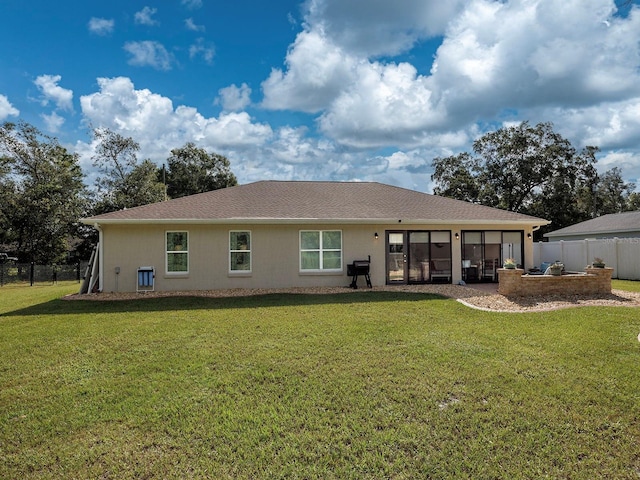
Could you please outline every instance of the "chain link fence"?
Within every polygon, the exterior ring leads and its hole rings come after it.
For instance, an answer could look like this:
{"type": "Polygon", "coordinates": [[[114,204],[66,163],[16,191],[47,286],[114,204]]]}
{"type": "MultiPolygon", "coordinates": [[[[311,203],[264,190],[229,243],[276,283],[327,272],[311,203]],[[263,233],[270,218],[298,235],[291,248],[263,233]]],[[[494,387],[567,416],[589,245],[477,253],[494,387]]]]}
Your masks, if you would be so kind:
{"type": "Polygon", "coordinates": [[[36,283],[55,283],[59,281],[70,281],[75,280],[79,282],[84,275],[87,267],[87,262],[81,262],[76,264],[66,265],[48,265],[24,264],[18,264],[10,262],[0,263],[0,286],[12,283],[26,283],[33,285],[36,283]]]}

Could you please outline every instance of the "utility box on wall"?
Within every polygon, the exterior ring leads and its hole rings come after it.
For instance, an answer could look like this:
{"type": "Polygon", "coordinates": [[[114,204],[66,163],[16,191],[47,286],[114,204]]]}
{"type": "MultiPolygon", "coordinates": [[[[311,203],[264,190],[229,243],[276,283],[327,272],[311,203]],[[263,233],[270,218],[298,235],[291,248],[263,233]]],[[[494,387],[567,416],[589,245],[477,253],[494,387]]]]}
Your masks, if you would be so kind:
{"type": "Polygon", "coordinates": [[[137,271],[137,292],[154,291],[155,268],[150,266],[146,266],[144,267],[139,267],[137,271]]]}

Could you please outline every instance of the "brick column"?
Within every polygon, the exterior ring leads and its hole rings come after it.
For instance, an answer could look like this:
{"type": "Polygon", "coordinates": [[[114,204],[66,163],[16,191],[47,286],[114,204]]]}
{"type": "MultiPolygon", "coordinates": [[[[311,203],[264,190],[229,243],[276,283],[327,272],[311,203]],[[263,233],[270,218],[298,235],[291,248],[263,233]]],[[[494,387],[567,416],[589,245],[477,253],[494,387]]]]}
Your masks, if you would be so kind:
{"type": "Polygon", "coordinates": [[[499,282],[498,293],[504,295],[521,295],[522,286],[521,278],[524,272],[524,269],[508,269],[502,268],[497,270],[499,282]]]}
{"type": "Polygon", "coordinates": [[[610,294],[612,287],[612,278],[613,268],[607,267],[604,268],[586,267],[584,271],[588,274],[598,276],[595,289],[597,293],[610,294]]]}

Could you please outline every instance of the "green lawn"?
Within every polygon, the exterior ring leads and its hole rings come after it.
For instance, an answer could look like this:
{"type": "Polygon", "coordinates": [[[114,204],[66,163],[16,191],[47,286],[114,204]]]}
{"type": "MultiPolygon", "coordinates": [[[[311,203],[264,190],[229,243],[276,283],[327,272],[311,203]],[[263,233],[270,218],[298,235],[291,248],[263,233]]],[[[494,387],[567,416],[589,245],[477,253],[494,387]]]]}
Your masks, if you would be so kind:
{"type": "Polygon", "coordinates": [[[640,281],[618,280],[612,280],[612,288],[614,289],[625,290],[635,292],[640,292],[640,281]]]}
{"type": "Polygon", "coordinates": [[[0,287],[0,478],[341,478],[400,479],[431,478],[639,478],[640,466],[640,311],[629,308],[582,308],[530,314],[497,314],[472,310],[452,300],[426,295],[363,291],[346,295],[275,295],[231,299],[171,298],[118,302],[71,302],[58,299],[65,293],[77,291],[77,283],[56,286],[0,287]]]}

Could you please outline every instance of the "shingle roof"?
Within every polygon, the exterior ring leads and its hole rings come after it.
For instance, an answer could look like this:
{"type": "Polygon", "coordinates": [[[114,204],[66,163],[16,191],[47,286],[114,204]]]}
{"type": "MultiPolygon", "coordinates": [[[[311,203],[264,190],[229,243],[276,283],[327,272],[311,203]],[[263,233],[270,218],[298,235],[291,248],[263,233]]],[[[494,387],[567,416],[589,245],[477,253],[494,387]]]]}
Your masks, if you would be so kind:
{"type": "Polygon", "coordinates": [[[608,214],[567,227],[545,234],[546,237],[552,237],[576,235],[593,235],[613,233],[632,232],[640,232],[640,211],[635,211],[617,214],[608,214]]]}
{"type": "Polygon", "coordinates": [[[349,222],[438,221],[469,223],[519,223],[533,225],[544,225],[550,222],[539,218],[414,191],[375,182],[315,182],[293,181],[260,181],[254,183],[227,188],[105,214],[83,219],[84,223],[161,223],[194,221],[199,223],[208,222],[214,223],[243,221],[283,223],[296,221],[307,222],[329,221],[345,223],[349,222]]]}

